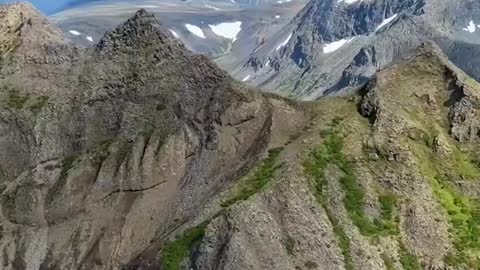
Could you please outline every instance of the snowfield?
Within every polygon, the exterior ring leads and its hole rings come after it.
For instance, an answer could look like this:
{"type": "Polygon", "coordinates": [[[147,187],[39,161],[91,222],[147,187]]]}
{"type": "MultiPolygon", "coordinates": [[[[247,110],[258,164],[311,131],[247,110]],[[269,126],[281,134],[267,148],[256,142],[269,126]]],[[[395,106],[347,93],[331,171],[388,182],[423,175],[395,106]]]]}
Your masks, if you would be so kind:
{"type": "Polygon", "coordinates": [[[216,11],[220,10],[221,10],[221,9],[214,6],[208,5],[206,3],[205,7],[208,8],[215,10],[218,10],[216,11]]]}
{"type": "Polygon", "coordinates": [[[69,30],[69,34],[70,33],[73,35],[77,36],[81,35],[81,33],[75,30],[69,30]]]}
{"type": "Polygon", "coordinates": [[[327,54],[331,53],[337,50],[346,44],[350,42],[355,38],[353,37],[354,38],[345,39],[325,44],[323,50],[324,53],[327,54]]]}
{"type": "Polygon", "coordinates": [[[232,40],[232,42],[236,42],[237,36],[241,30],[242,21],[238,21],[236,22],[226,22],[215,25],[209,25],[209,26],[214,33],[219,36],[232,40]]]}
{"type": "MultiPolygon", "coordinates": [[[[468,32],[473,33],[476,31],[476,27],[477,27],[472,19],[469,23],[469,25],[465,28],[463,28],[463,30],[468,32]]],[[[479,26],[480,28],[480,25],[479,26]]]]}
{"type": "Polygon", "coordinates": [[[388,18],[384,19],[384,20],[378,27],[377,25],[376,31],[380,30],[383,27],[387,25],[395,19],[398,15],[399,14],[394,14],[394,15],[388,18]]]}
{"type": "Polygon", "coordinates": [[[292,32],[283,42],[276,47],[275,51],[278,51],[279,50],[283,47],[287,45],[293,34],[292,32]]]}
{"type": "Polygon", "coordinates": [[[362,0],[340,0],[340,2],[344,2],[348,4],[351,4],[362,0]]]}
{"type": "Polygon", "coordinates": [[[204,39],[206,38],[204,34],[202,29],[199,27],[195,25],[187,24],[185,24],[185,26],[189,32],[190,31],[193,34],[199,37],[204,39]]]}
{"type": "Polygon", "coordinates": [[[174,30],[170,29],[169,30],[175,38],[179,38],[179,36],[174,30]]]}

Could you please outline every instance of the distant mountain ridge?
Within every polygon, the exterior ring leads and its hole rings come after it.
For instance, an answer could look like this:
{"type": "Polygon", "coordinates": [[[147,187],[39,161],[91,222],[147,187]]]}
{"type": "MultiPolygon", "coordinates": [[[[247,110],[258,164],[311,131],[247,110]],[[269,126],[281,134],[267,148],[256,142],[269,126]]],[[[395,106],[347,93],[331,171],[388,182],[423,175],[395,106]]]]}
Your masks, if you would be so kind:
{"type": "Polygon", "coordinates": [[[305,4],[307,0],[298,0],[286,2],[280,2],[268,0],[248,1],[213,0],[206,1],[202,0],[160,0],[154,1],[144,0],[134,1],[130,0],[112,1],[107,0],[72,6],[50,16],[65,33],[71,41],[79,45],[87,47],[94,45],[106,31],[111,31],[117,25],[128,18],[138,9],[144,8],[158,16],[163,25],[176,34],[177,38],[181,39],[190,50],[208,55],[214,59],[225,57],[221,63],[227,71],[243,65],[243,61],[258,44],[285,25],[305,4]],[[214,32],[211,28],[217,25],[226,26],[226,24],[241,25],[234,28],[237,33],[236,40],[214,32]]]}
{"type": "Polygon", "coordinates": [[[50,14],[54,14],[67,9],[80,6],[83,5],[90,4],[88,3],[101,2],[106,0],[72,0],[70,1],[66,1],[66,2],[62,7],[58,8],[50,13],[50,14]]]}
{"type": "Polygon", "coordinates": [[[475,24],[475,19],[480,13],[480,4],[470,0],[448,1],[410,0],[406,1],[388,0],[348,1],[327,0],[325,1],[312,1],[281,31],[277,34],[278,38],[268,41],[253,52],[244,69],[234,74],[239,78],[249,74],[250,84],[263,86],[269,91],[310,99],[315,99],[327,94],[335,94],[356,89],[379,70],[394,62],[398,58],[412,51],[423,42],[430,41],[436,42],[451,59],[473,77],[480,78],[480,73],[476,65],[478,57],[468,58],[468,55],[479,55],[480,31],[468,31],[468,25],[475,24]],[[281,41],[291,34],[288,42],[280,49],[275,49],[281,41]]]}

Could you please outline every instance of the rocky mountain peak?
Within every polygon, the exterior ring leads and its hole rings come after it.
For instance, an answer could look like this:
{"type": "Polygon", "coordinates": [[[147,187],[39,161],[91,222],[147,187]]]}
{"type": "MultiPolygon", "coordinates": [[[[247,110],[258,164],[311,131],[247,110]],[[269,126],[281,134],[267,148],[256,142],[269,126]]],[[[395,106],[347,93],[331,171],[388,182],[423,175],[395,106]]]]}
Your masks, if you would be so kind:
{"type": "Polygon", "coordinates": [[[160,47],[172,54],[178,53],[181,51],[186,51],[182,43],[175,38],[168,29],[162,26],[152,13],[147,12],[145,9],[141,9],[135,13],[135,15],[119,26],[113,31],[108,33],[102,38],[97,46],[97,50],[102,51],[134,50],[145,46],[155,46],[160,47]]]}

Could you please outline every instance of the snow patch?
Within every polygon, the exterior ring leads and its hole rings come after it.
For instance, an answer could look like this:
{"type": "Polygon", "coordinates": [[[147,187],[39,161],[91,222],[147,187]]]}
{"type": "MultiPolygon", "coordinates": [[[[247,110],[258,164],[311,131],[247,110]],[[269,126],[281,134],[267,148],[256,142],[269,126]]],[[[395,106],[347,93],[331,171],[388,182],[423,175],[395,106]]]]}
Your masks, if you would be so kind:
{"type": "Polygon", "coordinates": [[[91,42],[95,42],[94,41],[92,36],[87,36],[86,39],[91,42]]]}
{"type": "Polygon", "coordinates": [[[221,9],[214,6],[213,6],[206,4],[205,7],[215,10],[221,10],[221,9]]]}
{"type": "Polygon", "coordinates": [[[230,39],[231,39],[234,43],[236,39],[238,34],[241,30],[242,21],[238,21],[236,22],[226,22],[215,25],[208,25],[211,29],[216,35],[221,36],[225,38],[230,39]]]}
{"type": "Polygon", "coordinates": [[[283,42],[276,47],[275,51],[278,51],[279,50],[283,47],[287,45],[293,34],[292,32],[283,42]]]}
{"type": "Polygon", "coordinates": [[[350,4],[361,1],[363,0],[341,0],[338,2],[344,2],[348,4],[350,4]]]}
{"type": "Polygon", "coordinates": [[[169,30],[175,38],[179,38],[179,36],[174,30],[170,29],[169,30]]]}
{"type": "Polygon", "coordinates": [[[204,39],[206,38],[204,34],[202,29],[199,27],[195,25],[187,24],[185,24],[185,26],[189,32],[190,31],[193,34],[199,37],[204,39]]]}
{"type": "Polygon", "coordinates": [[[73,35],[77,36],[81,35],[81,33],[75,30],[69,30],[69,34],[70,33],[73,35]]]}
{"type": "MultiPolygon", "coordinates": [[[[474,22],[475,21],[471,20],[466,28],[463,28],[463,30],[468,32],[473,33],[476,31],[476,27],[477,27],[474,22]]],[[[480,25],[478,26],[479,28],[480,26],[480,25]]]]}
{"type": "Polygon", "coordinates": [[[278,19],[282,16],[279,15],[275,15],[275,19],[278,19]]]}
{"type": "Polygon", "coordinates": [[[398,15],[399,14],[394,14],[394,15],[388,18],[384,19],[382,23],[378,26],[377,25],[376,31],[380,30],[383,27],[387,25],[395,19],[398,15]]]}
{"type": "Polygon", "coordinates": [[[340,40],[325,44],[323,48],[323,52],[326,54],[332,53],[333,52],[337,50],[346,44],[351,42],[354,38],[355,37],[347,39],[344,39],[340,40]]]}
{"type": "Polygon", "coordinates": [[[136,5],[136,8],[141,8],[148,9],[153,8],[151,9],[155,8],[157,8],[160,6],[156,5],[136,5]]]}
{"type": "Polygon", "coordinates": [[[250,75],[247,75],[246,77],[242,79],[242,82],[248,81],[250,79],[250,75]]]}

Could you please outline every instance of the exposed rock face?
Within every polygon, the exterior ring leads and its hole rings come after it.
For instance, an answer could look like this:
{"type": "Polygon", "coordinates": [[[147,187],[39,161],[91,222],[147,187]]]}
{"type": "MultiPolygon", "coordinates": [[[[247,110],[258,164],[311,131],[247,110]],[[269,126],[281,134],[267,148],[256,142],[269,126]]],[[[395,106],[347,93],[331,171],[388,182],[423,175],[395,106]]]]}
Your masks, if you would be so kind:
{"type": "Polygon", "coordinates": [[[480,124],[478,121],[478,104],[476,107],[468,98],[464,98],[459,102],[455,104],[451,111],[450,115],[452,123],[452,134],[458,140],[463,142],[477,138],[479,135],[479,130],[480,124]]]}
{"type": "Polygon", "coordinates": [[[342,252],[336,243],[335,235],[328,219],[323,209],[318,207],[315,199],[309,191],[308,180],[298,166],[297,169],[280,177],[281,182],[272,190],[248,202],[231,209],[231,213],[214,220],[210,226],[208,232],[199,249],[198,257],[194,257],[194,269],[295,269],[295,267],[303,267],[306,262],[315,262],[319,267],[327,269],[344,269],[344,258],[341,256],[342,252]],[[290,245],[287,250],[286,245],[290,245]]]}
{"type": "Polygon", "coordinates": [[[1,220],[2,236],[0,243],[2,269],[119,269],[130,262],[151,245],[159,245],[166,235],[188,219],[229,180],[241,174],[253,164],[266,147],[271,127],[271,106],[265,98],[246,91],[204,57],[191,54],[159,24],[151,14],[141,11],[114,31],[106,35],[94,49],[82,50],[63,44],[60,32],[43,24],[47,21],[27,4],[1,7],[2,19],[17,28],[12,33],[15,46],[2,52],[0,91],[0,175],[2,216],[1,220]],[[45,29],[54,36],[41,40],[36,29],[45,29]]]}
{"type": "Polygon", "coordinates": [[[471,90],[469,85],[452,83],[452,97],[451,102],[455,102],[449,113],[451,128],[451,133],[453,137],[461,142],[471,141],[476,139],[480,136],[479,110],[480,108],[479,97],[477,92],[471,90]]]}

